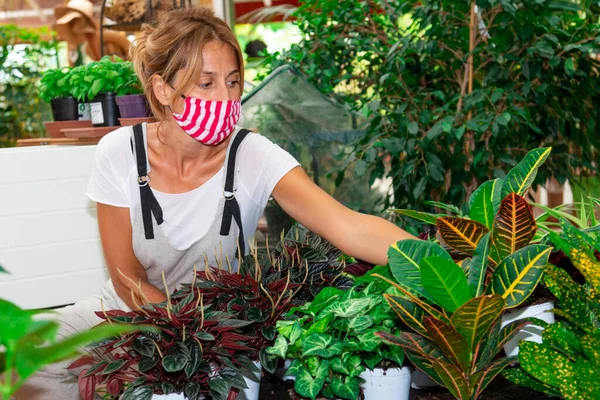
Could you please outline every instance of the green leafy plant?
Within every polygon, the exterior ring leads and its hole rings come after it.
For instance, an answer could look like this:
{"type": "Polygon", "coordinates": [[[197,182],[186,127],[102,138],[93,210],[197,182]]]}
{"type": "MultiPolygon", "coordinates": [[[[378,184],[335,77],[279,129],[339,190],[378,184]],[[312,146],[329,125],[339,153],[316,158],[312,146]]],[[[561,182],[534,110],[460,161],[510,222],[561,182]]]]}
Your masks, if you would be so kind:
{"type": "Polygon", "coordinates": [[[404,353],[400,348],[387,346],[375,333],[383,330],[391,335],[397,333],[396,318],[390,307],[382,301],[383,289],[373,281],[361,290],[358,286],[346,291],[331,287],[323,289],[312,301],[290,311],[300,318],[277,322],[278,338],[268,352],[281,358],[293,360],[287,373],[296,377],[294,389],[299,395],[314,399],[320,394],[328,398],[358,399],[360,392],[360,385],[363,381],[359,376],[366,368],[373,369],[377,367],[401,367],[404,360],[404,353]]]}
{"type": "Polygon", "coordinates": [[[592,161],[596,158],[598,109],[594,105],[600,89],[597,76],[598,58],[590,56],[598,42],[598,5],[592,1],[485,0],[481,1],[429,0],[390,1],[378,0],[306,0],[296,12],[296,23],[304,40],[270,59],[271,71],[283,64],[290,64],[304,73],[320,91],[370,115],[372,122],[366,134],[348,154],[348,166],[337,173],[341,181],[347,168],[372,181],[377,177],[390,176],[393,182],[393,206],[420,211],[431,209],[422,201],[427,197],[443,203],[462,204],[479,184],[494,178],[503,178],[503,165],[514,164],[528,149],[543,145],[555,147],[555,157],[541,169],[535,183],[542,183],[552,175],[560,181],[577,181],[577,167],[596,171],[592,161]],[[389,165],[384,155],[391,157],[389,165]]]}
{"type": "MultiPolygon", "coordinates": [[[[35,318],[35,316],[49,311],[24,310],[9,301],[0,299],[0,374],[4,374],[4,382],[0,382],[0,395],[3,400],[9,400],[28,378],[47,365],[76,357],[80,352],[82,347],[111,336],[116,336],[139,330],[148,330],[143,326],[136,326],[121,324],[103,324],[59,341],[57,339],[59,324],[56,320],[35,318]]],[[[0,267],[0,272],[4,272],[0,267]]]]}
{"type": "Polygon", "coordinates": [[[116,84],[116,92],[118,96],[140,94],[144,93],[141,83],[134,69],[131,61],[123,61],[116,63],[119,70],[119,78],[116,84]]]}
{"type": "Polygon", "coordinates": [[[70,96],[71,88],[69,84],[70,74],[71,68],[61,68],[59,69],[51,69],[44,72],[40,81],[40,85],[39,94],[40,98],[46,102],[50,102],[54,98],[66,97],[70,96]]]}
{"type": "Polygon", "coordinates": [[[580,399],[587,400],[597,399],[600,386],[600,266],[594,252],[600,245],[596,238],[576,228],[564,219],[561,222],[563,229],[562,233],[552,233],[549,238],[555,246],[569,256],[574,266],[581,272],[585,279],[583,284],[576,283],[567,272],[551,264],[547,265],[543,283],[557,297],[557,307],[553,311],[561,320],[547,327],[542,334],[542,343],[524,342],[520,344],[519,358],[520,366],[503,371],[503,375],[511,381],[551,395],[561,396],[570,400],[580,399]]]}
{"type": "Polygon", "coordinates": [[[84,66],[79,66],[72,69],[69,78],[69,84],[71,88],[71,93],[78,101],[83,102],[94,99],[100,93],[131,94],[139,87],[139,81],[134,81],[131,63],[127,63],[120,59],[113,60],[110,56],[105,56],[99,61],[90,63],[84,66]]]}
{"type": "Polygon", "coordinates": [[[496,359],[504,344],[531,320],[518,320],[500,329],[500,318],[504,310],[522,304],[531,294],[541,278],[544,266],[548,263],[551,247],[543,244],[531,244],[537,229],[530,207],[522,195],[527,191],[538,169],[551,149],[539,149],[533,151],[502,180],[491,181],[477,189],[470,200],[470,215],[473,219],[445,216],[436,218],[439,244],[430,241],[404,240],[391,246],[388,253],[389,271],[372,275],[380,277],[400,291],[401,295],[389,294],[384,295],[392,308],[415,333],[403,332],[398,336],[380,333],[385,340],[404,348],[409,359],[435,381],[446,386],[455,397],[461,399],[477,399],[491,380],[516,358],[510,357],[496,359]]]}

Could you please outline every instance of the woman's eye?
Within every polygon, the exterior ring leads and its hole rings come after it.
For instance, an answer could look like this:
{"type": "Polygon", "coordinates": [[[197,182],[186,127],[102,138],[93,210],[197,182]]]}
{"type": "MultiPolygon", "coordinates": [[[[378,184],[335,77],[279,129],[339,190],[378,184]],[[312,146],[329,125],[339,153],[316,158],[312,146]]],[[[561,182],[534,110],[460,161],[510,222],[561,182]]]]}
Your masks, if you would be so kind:
{"type": "Polygon", "coordinates": [[[199,87],[203,89],[208,89],[213,84],[210,82],[206,83],[201,83],[200,82],[199,87]]]}
{"type": "Polygon", "coordinates": [[[237,80],[233,81],[228,82],[229,86],[233,87],[234,86],[238,85],[239,83],[239,81],[237,80]]]}

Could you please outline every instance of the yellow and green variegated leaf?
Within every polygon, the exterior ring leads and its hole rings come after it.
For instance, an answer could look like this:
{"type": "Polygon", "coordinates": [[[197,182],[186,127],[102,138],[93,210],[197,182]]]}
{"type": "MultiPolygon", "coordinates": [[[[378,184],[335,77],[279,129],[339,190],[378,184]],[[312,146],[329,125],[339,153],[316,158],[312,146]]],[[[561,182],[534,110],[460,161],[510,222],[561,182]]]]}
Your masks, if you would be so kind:
{"type": "Polygon", "coordinates": [[[443,217],[438,219],[436,224],[443,240],[447,245],[454,249],[469,255],[473,255],[479,241],[489,230],[486,226],[476,221],[454,217],[443,217]]]}
{"type": "Polygon", "coordinates": [[[545,328],[542,334],[543,342],[552,348],[556,349],[572,359],[576,359],[582,351],[580,340],[576,334],[562,321],[558,321],[545,328]]]}
{"type": "Polygon", "coordinates": [[[504,300],[498,295],[489,295],[487,296],[481,296],[469,300],[458,309],[454,313],[451,318],[452,325],[456,330],[466,341],[470,351],[474,353],[484,335],[489,334],[490,329],[496,320],[501,316],[504,306],[504,300]]]}
{"type": "Polygon", "coordinates": [[[421,260],[421,278],[423,286],[430,295],[434,302],[450,312],[453,312],[471,298],[467,280],[461,268],[452,261],[438,257],[429,257],[421,260]]]}
{"type": "Polygon", "coordinates": [[[542,393],[555,396],[560,396],[560,392],[558,389],[539,381],[528,374],[520,367],[515,367],[502,370],[502,375],[509,381],[515,384],[522,386],[528,387],[542,393]]]}
{"type": "Polygon", "coordinates": [[[501,295],[505,299],[507,308],[515,307],[522,303],[533,291],[541,278],[544,266],[548,261],[551,250],[549,246],[537,244],[528,246],[517,251],[506,258],[499,264],[492,278],[489,290],[493,293],[501,295]]]}
{"type": "Polygon", "coordinates": [[[447,361],[440,349],[432,342],[420,335],[407,332],[403,332],[398,336],[393,335],[385,332],[376,333],[386,342],[391,345],[399,346],[403,348],[406,355],[412,363],[438,383],[443,384],[433,367],[432,362],[436,360],[447,361]]]}
{"type": "Polygon", "coordinates": [[[409,217],[432,225],[436,225],[436,219],[444,215],[438,214],[434,214],[406,209],[392,209],[391,211],[403,216],[409,217]]]}
{"type": "Polygon", "coordinates": [[[536,379],[545,383],[548,385],[559,388],[562,396],[568,399],[582,399],[586,398],[577,383],[577,370],[574,363],[561,353],[551,348],[543,343],[537,343],[524,341],[520,343],[519,354],[520,365],[525,371],[536,379]]]}
{"type": "Polygon", "coordinates": [[[489,229],[492,228],[495,216],[500,206],[500,203],[502,199],[502,192],[503,180],[500,178],[488,181],[482,184],[479,188],[474,191],[469,200],[469,215],[471,219],[481,223],[489,229]]]}
{"type": "Polygon", "coordinates": [[[431,339],[441,350],[451,363],[465,372],[469,371],[472,359],[472,353],[468,344],[464,337],[451,326],[430,317],[424,317],[424,323],[426,328],[431,339]]]}
{"type": "Polygon", "coordinates": [[[582,337],[580,341],[581,348],[583,354],[597,366],[600,372],[600,334],[597,330],[594,336],[589,334],[582,337]]]}
{"type": "Polygon", "coordinates": [[[469,265],[469,269],[467,275],[467,280],[470,291],[472,297],[477,297],[484,293],[486,277],[488,271],[490,247],[490,233],[488,233],[480,240],[469,265]]]}
{"type": "Polygon", "coordinates": [[[538,169],[545,161],[551,152],[551,148],[539,148],[530,151],[507,175],[504,179],[504,183],[502,191],[503,197],[507,196],[510,193],[515,193],[522,197],[528,191],[536,176],[538,169]]]}
{"type": "Polygon", "coordinates": [[[509,255],[529,244],[531,240],[535,235],[537,229],[535,221],[529,205],[525,199],[512,192],[502,202],[499,210],[496,216],[491,233],[491,257],[497,264],[509,255]]]}
{"type": "Polygon", "coordinates": [[[426,337],[428,337],[427,331],[423,323],[424,312],[422,308],[418,307],[416,304],[409,300],[396,295],[384,294],[384,297],[390,306],[407,326],[416,332],[426,337]]]}
{"type": "Polygon", "coordinates": [[[458,368],[448,363],[441,361],[434,361],[433,366],[443,383],[455,398],[462,400],[471,400],[471,395],[469,385],[458,368]]]}
{"type": "Polygon", "coordinates": [[[408,299],[423,309],[423,311],[433,317],[441,320],[448,323],[451,321],[443,311],[441,312],[436,309],[432,306],[422,300],[413,292],[399,284],[377,274],[372,275],[387,282],[393,286],[404,295],[408,299]]]}
{"type": "Polygon", "coordinates": [[[569,254],[569,257],[574,265],[582,274],[585,278],[587,283],[591,285],[596,291],[600,291],[600,262],[598,262],[594,256],[592,256],[587,252],[580,248],[572,248],[569,254]]]}
{"type": "Polygon", "coordinates": [[[489,383],[505,368],[513,362],[517,361],[519,357],[515,356],[513,357],[508,357],[500,359],[495,361],[485,370],[480,372],[476,382],[473,386],[473,393],[472,398],[477,400],[489,383]]]}
{"type": "Polygon", "coordinates": [[[524,328],[532,323],[529,319],[522,319],[511,322],[500,330],[501,322],[497,321],[490,329],[490,332],[480,350],[477,363],[477,370],[479,371],[485,369],[489,364],[503,348],[505,344],[511,340],[524,328]]]}
{"type": "Polygon", "coordinates": [[[400,241],[389,247],[388,254],[388,260],[392,274],[396,281],[401,283],[421,296],[429,300],[433,300],[423,287],[421,282],[420,263],[422,259],[431,256],[436,256],[452,260],[451,256],[440,246],[436,243],[420,240],[414,240],[410,239],[400,241]]]}

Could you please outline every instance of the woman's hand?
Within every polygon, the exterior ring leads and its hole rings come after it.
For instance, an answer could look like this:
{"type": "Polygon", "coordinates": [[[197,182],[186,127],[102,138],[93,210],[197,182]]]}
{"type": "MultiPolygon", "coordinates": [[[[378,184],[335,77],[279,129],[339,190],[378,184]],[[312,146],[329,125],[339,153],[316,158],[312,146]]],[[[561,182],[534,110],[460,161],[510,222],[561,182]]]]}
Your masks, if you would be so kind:
{"type": "Polygon", "coordinates": [[[295,168],[284,176],[276,186],[272,195],[285,212],[311,231],[323,237],[347,255],[378,265],[386,265],[388,248],[391,244],[404,239],[413,239],[413,236],[388,221],[381,218],[352,211],[331,197],[311,180],[302,168],[295,168]]]}
{"type": "Polygon", "coordinates": [[[159,289],[148,282],[145,270],[134,255],[132,244],[132,230],[128,208],[118,207],[97,203],[97,216],[103,250],[109,273],[116,291],[119,296],[131,309],[135,309],[139,306],[148,303],[160,303],[166,299],[166,295],[159,289]]]}

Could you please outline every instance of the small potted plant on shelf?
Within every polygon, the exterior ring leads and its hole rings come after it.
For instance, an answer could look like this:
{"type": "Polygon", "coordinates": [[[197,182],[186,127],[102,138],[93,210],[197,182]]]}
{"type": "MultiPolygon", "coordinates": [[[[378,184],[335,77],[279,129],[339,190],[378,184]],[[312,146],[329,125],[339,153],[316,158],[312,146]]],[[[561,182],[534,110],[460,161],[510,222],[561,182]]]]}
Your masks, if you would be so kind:
{"type": "Polygon", "coordinates": [[[91,63],[85,66],[75,67],[70,75],[69,82],[71,89],[71,94],[80,102],[88,105],[93,127],[115,126],[119,125],[119,110],[115,101],[118,86],[124,82],[120,82],[120,70],[119,61],[113,62],[110,57],[106,56],[99,61],[91,63]]]}
{"type": "Polygon", "coordinates": [[[352,400],[358,399],[362,390],[365,399],[409,399],[411,372],[407,366],[403,368],[404,354],[401,348],[387,345],[376,333],[382,331],[394,336],[399,332],[397,318],[389,305],[384,302],[382,295],[389,290],[396,292],[390,285],[381,285],[368,276],[360,280],[355,287],[345,291],[331,287],[325,288],[310,302],[292,309],[293,317],[288,320],[282,320],[277,323],[278,336],[273,346],[267,351],[283,359],[291,359],[292,363],[286,374],[295,378],[294,390],[300,395],[314,400],[318,396],[333,397],[352,400]]]}
{"type": "Polygon", "coordinates": [[[116,101],[119,108],[121,125],[134,125],[138,123],[151,120],[151,113],[149,105],[145,96],[139,79],[135,72],[133,65],[130,61],[124,61],[117,64],[120,68],[120,72],[117,84],[117,94],[116,101]]]}
{"type": "Polygon", "coordinates": [[[43,74],[40,84],[39,95],[41,99],[51,104],[52,111],[54,122],[48,121],[44,123],[50,137],[55,138],[60,138],[65,136],[61,133],[61,129],[84,127],[92,125],[89,121],[79,121],[78,114],[78,102],[70,93],[69,77],[72,70],[68,68],[61,68],[59,69],[50,69],[43,74]]]}
{"type": "Polygon", "coordinates": [[[503,374],[508,380],[554,396],[560,396],[570,400],[597,400],[600,386],[600,266],[595,253],[600,244],[596,233],[579,230],[570,223],[563,219],[561,223],[563,232],[550,234],[549,241],[568,256],[574,265],[581,273],[584,282],[578,283],[564,270],[552,264],[546,265],[543,283],[557,298],[557,307],[554,311],[560,320],[543,332],[541,342],[522,342],[519,354],[519,366],[504,370],[503,374]]]}

